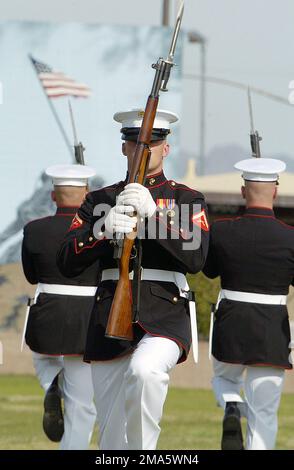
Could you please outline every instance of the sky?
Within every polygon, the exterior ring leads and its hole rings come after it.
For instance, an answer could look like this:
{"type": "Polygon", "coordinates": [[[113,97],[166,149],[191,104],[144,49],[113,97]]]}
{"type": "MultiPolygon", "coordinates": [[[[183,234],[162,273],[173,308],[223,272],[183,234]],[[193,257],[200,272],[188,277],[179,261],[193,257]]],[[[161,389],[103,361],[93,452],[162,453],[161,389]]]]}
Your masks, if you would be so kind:
{"type": "MultiPolygon", "coordinates": [[[[195,30],[206,38],[206,51],[207,75],[232,80],[263,89],[287,99],[289,92],[289,82],[294,79],[294,29],[293,25],[294,11],[294,0],[186,0],[183,27],[186,31],[195,30]]],[[[0,21],[16,20],[136,25],[160,25],[162,0],[125,0],[121,2],[114,0],[52,0],[48,2],[44,0],[1,0],[0,21]]],[[[246,93],[238,89],[208,83],[206,93],[206,117],[205,152],[222,155],[228,145],[234,145],[249,151],[249,117],[246,93]]],[[[264,156],[278,157],[284,154],[294,159],[294,107],[278,103],[253,93],[253,104],[255,125],[263,137],[262,150],[264,156]]],[[[199,132],[200,126],[199,101],[199,80],[184,77],[183,87],[183,101],[181,131],[181,147],[184,173],[187,156],[199,157],[199,132]]],[[[183,77],[200,74],[200,48],[198,44],[187,45],[182,71],[183,77]]],[[[179,0],[171,0],[171,23],[179,0]]],[[[154,57],[157,58],[158,51],[154,49],[154,57]]],[[[170,104],[165,97],[166,106],[170,104]]]]}
{"type": "MultiPolygon", "coordinates": [[[[226,78],[259,87],[287,98],[289,82],[294,79],[293,55],[294,39],[294,0],[185,0],[185,14],[182,27],[187,30],[196,30],[207,38],[207,75],[226,78]]],[[[0,19],[36,20],[47,21],[74,21],[96,23],[144,25],[148,24],[159,25],[161,21],[162,0],[125,0],[121,2],[114,0],[52,0],[48,2],[44,0],[1,0],[0,19]]],[[[243,146],[248,146],[248,113],[245,92],[222,86],[209,84],[207,93],[206,151],[215,145],[222,145],[226,138],[243,146]],[[234,125],[236,120],[238,114],[238,126],[234,125]]],[[[263,148],[265,153],[292,153],[293,157],[294,139],[292,130],[293,108],[281,105],[259,96],[254,96],[254,109],[256,125],[264,137],[263,148]]],[[[185,96],[186,109],[183,116],[184,122],[182,140],[183,152],[197,153],[199,147],[195,141],[199,139],[199,105],[198,80],[186,79],[185,96]]],[[[200,49],[198,45],[193,45],[186,60],[185,73],[199,73],[200,49]]],[[[171,20],[175,13],[179,0],[171,0],[171,20]]]]}

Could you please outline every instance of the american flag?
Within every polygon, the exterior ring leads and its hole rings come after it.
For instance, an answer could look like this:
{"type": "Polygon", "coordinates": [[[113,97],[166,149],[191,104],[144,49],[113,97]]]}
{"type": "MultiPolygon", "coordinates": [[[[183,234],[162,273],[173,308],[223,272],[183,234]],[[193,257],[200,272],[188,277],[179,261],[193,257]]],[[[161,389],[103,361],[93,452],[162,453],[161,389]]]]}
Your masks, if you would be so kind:
{"type": "Polygon", "coordinates": [[[35,69],[39,79],[43,87],[45,92],[49,98],[56,98],[64,96],[70,96],[88,98],[91,94],[91,90],[87,85],[80,83],[68,77],[64,74],[60,72],[53,71],[51,67],[44,63],[40,62],[36,60],[31,56],[29,56],[32,63],[35,69]]]}

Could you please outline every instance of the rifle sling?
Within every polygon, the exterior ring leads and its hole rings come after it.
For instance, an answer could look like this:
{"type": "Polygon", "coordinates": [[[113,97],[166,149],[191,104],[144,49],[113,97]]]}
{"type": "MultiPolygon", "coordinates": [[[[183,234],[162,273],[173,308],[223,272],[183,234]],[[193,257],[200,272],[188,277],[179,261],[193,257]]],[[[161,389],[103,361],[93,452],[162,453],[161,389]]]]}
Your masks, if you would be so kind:
{"type": "Polygon", "coordinates": [[[132,295],[133,301],[132,305],[133,313],[133,322],[137,322],[139,318],[140,304],[140,293],[141,271],[142,249],[142,241],[137,238],[136,241],[136,256],[133,260],[133,272],[134,272],[132,284],[132,295]]]}

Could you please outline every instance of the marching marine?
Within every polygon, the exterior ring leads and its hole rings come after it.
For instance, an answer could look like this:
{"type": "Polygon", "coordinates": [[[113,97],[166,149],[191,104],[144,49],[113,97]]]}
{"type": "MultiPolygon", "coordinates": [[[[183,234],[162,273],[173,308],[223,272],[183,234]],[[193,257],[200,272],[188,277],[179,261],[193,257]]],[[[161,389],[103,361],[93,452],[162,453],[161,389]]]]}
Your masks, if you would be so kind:
{"type": "Polygon", "coordinates": [[[221,289],[215,313],[212,344],[213,365],[214,369],[213,388],[217,401],[225,410],[222,439],[222,450],[242,450],[243,442],[240,420],[241,415],[247,416],[247,436],[245,449],[250,450],[263,450],[274,449],[278,427],[277,415],[286,369],[292,369],[290,354],[290,330],[286,303],[289,286],[293,285],[294,273],[294,229],[276,219],[273,209],[273,202],[276,197],[279,174],[285,170],[285,164],[280,160],[261,158],[252,158],[236,163],[235,168],[241,171],[244,181],[241,194],[246,201],[246,209],[242,217],[221,219],[211,225],[209,253],[203,272],[210,278],[221,277],[221,289]],[[243,387],[245,395],[244,401],[240,393],[243,387]]]}
{"type": "Polygon", "coordinates": [[[58,207],[55,215],[30,222],[24,228],[24,235],[22,247],[22,257],[23,269],[28,282],[37,286],[34,302],[30,309],[26,331],[26,341],[33,353],[33,360],[37,376],[45,392],[43,426],[46,435],[53,441],[61,441],[59,449],[87,449],[89,444],[96,417],[95,407],[93,403],[93,390],[90,366],[83,362],[83,357],[88,325],[96,289],[99,270],[98,260],[74,278],[69,280],[61,274],[56,264],[56,253],[65,234],[70,228],[75,229],[75,223],[71,220],[87,194],[88,179],[96,174],[92,168],[80,165],[57,165],[47,169],[46,174],[52,177],[54,188],[52,197],[58,207]],[[61,391],[64,402],[64,419],[61,402],[61,391]]]}
{"type": "MultiPolygon", "coordinates": [[[[144,184],[133,183],[127,184],[128,173],[125,180],[89,194],[76,216],[76,228],[67,234],[59,250],[58,265],[65,276],[77,276],[99,260],[101,272],[101,278],[89,326],[85,356],[85,360],[91,362],[95,398],[99,405],[97,412],[100,431],[99,449],[155,449],[160,432],[160,422],[169,384],[169,373],[176,364],[185,361],[191,345],[191,329],[189,315],[189,289],[185,276],[187,272],[196,273],[202,269],[207,255],[209,229],[207,219],[206,205],[202,194],[172,180],[167,179],[163,170],[163,160],[169,155],[169,145],[166,140],[170,130],[170,124],[178,120],[174,113],[158,110],[153,127],[150,147],[151,153],[148,172],[144,184]],[[114,257],[116,238],[121,234],[130,234],[138,223],[144,224],[143,235],[140,241],[142,246],[140,268],[140,298],[135,297],[135,277],[134,270],[140,248],[136,244],[130,264],[129,276],[132,280],[133,302],[141,306],[135,308],[136,315],[133,320],[134,339],[130,341],[105,337],[106,328],[119,274],[117,261],[114,257]],[[109,207],[103,216],[100,210],[101,205],[109,207]],[[160,237],[162,231],[166,234],[160,237]]],[[[114,119],[120,122],[123,142],[122,151],[128,161],[128,172],[131,171],[144,111],[138,109],[115,114],[114,119]]]]}

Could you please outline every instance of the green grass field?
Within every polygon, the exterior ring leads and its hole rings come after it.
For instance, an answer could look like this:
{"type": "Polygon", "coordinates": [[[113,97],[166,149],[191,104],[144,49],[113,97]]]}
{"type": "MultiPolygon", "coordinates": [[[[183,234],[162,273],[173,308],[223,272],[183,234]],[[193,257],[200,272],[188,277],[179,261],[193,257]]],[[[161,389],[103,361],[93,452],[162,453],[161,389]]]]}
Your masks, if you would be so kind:
{"type": "MultiPolygon", "coordinates": [[[[216,407],[212,392],[202,390],[170,389],[164,412],[164,418],[162,422],[162,431],[159,443],[159,449],[219,449],[219,445],[221,429],[222,411],[216,407]]],[[[0,449],[57,449],[58,445],[50,442],[45,436],[41,428],[42,416],[43,393],[36,379],[30,376],[2,376],[0,378],[0,449]]],[[[294,449],[294,395],[285,394],[282,399],[279,417],[279,431],[277,449],[294,449]]],[[[97,433],[96,431],[91,445],[92,449],[96,449],[97,433]]]]}

